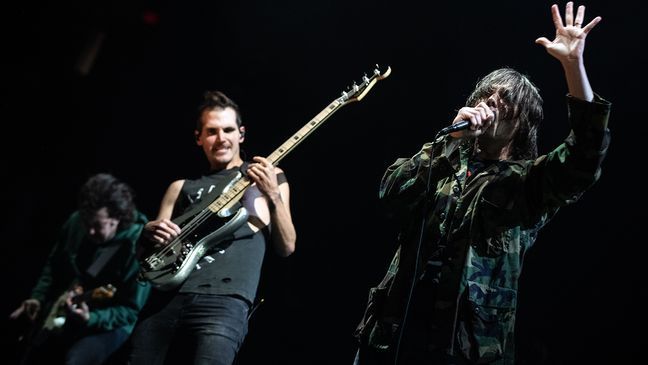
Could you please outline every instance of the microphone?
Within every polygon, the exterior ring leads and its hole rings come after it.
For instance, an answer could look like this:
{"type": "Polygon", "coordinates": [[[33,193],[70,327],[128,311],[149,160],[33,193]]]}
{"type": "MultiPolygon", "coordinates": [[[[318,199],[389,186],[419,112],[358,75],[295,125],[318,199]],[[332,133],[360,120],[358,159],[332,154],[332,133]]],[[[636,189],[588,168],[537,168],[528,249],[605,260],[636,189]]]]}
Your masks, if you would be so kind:
{"type": "Polygon", "coordinates": [[[444,128],[440,130],[437,134],[437,136],[442,136],[457,131],[466,129],[470,127],[470,122],[465,120],[462,120],[458,122],[444,128]]]}
{"type": "MultiPolygon", "coordinates": [[[[464,120],[462,120],[458,122],[444,128],[440,130],[437,134],[435,139],[441,136],[451,133],[469,128],[471,124],[470,121],[464,120]]],[[[491,123],[496,121],[498,116],[497,111],[493,111],[493,118],[491,122],[491,123]]]]}

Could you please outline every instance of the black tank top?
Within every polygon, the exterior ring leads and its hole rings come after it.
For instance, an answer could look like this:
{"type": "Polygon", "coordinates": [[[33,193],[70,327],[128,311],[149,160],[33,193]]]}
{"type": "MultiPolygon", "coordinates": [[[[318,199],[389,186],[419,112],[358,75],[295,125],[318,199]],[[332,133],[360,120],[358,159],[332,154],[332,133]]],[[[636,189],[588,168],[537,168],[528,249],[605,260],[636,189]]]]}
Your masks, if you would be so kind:
{"type": "MultiPolygon", "coordinates": [[[[214,294],[240,296],[250,303],[254,302],[259,281],[262,264],[266,248],[266,239],[261,231],[254,233],[247,224],[243,224],[235,233],[233,239],[220,243],[211,251],[201,258],[192,272],[180,288],[180,292],[187,293],[214,294]]],[[[174,212],[182,213],[190,209],[207,197],[212,199],[221,194],[223,190],[236,175],[238,168],[233,168],[212,173],[199,178],[185,181],[175,207],[174,212]]]]}

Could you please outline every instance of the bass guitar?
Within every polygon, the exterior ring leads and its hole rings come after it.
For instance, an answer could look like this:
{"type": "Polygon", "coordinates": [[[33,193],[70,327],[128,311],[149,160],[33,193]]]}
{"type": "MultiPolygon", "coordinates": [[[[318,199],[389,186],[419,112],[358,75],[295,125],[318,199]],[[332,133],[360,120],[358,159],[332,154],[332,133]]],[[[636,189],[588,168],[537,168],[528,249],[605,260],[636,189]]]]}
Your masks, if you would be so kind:
{"type": "MultiPolygon", "coordinates": [[[[204,201],[198,206],[173,220],[183,231],[166,245],[156,249],[141,261],[140,278],[148,281],[155,287],[162,290],[170,290],[177,287],[184,281],[207,251],[232,238],[233,233],[242,225],[247,222],[248,211],[238,203],[247,188],[251,185],[251,181],[239,172],[229,183],[222,193],[213,199],[204,201]]],[[[377,66],[370,77],[365,75],[359,84],[355,83],[339,97],[335,99],[325,108],[267,157],[274,166],[334,113],[342,107],[352,102],[362,100],[377,82],[389,76],[392,71],[389,67],[382,73],[377,66]]]]}

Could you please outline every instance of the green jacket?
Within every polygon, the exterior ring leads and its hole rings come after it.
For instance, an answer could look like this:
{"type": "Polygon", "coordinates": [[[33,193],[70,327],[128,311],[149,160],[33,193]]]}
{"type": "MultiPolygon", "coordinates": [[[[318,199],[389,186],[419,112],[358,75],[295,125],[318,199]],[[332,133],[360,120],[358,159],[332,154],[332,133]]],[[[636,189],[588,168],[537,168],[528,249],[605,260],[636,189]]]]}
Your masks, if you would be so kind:
{"type": "Polygon", "coordinates": [[[430,308],[430,328],[435,329],[429,340],[429,350],[463,355],[475,362],[512,359],[512,344],[519,279],[524,255],[534,242],[539,231],[560,207],[573,203],[599,178],[609,139],[607,125],[611,104],[597,96],[592,103],[567,96],[569,119],[572,131],[563,143],[549,153],[533,160],[495,162],[467,180],[468,163],[473,151],[474,140],[457,140],[447,136],[425,144],[420,152],[408,159],[399,159],[388,168],[381,183],[379,197],[402,223],[398,241],[399,247],[384,278],[378,286],[370,290],[368,306],[355,334],[361,342],[377,351],[391,352],[401,322],[412,278],[433,277],[435,292],[434,308],[430,308]],[[414,270],[422,218],[424,210],[426,222],[416,276],[414,270]],[[425,205],[426,188],[430,177],[431,200],[425,205]]]}
{"type": "MultiPolygon", "coordinates": [[[[81,284],[86,291],[110,284],[116,288],[113,296],[90,304],[90,318],[86,325],[88,332],[99,332],[122,328],[129,333],[131,333],[140,311],[147,299],[150,291],[150,284],[137,281],[139,270],[139,262],[136,257],[136,243],[147,220],[144,214],[137,212],[135,222],[125,229],[120,229],[112,240],[99,246],[85,239],[85,230],[79,212],[74,212],[62,227],[57,240],[44,267],[38,282],[32,291],[32,298],[38,299],[46,309],[74,284],[81,284]],[[94,278],[85,271],[101,253],[113,245],[120,245],[107,263],[94,278]]],[[[47,312],[41,314],[46,316],[47,312]]]]}

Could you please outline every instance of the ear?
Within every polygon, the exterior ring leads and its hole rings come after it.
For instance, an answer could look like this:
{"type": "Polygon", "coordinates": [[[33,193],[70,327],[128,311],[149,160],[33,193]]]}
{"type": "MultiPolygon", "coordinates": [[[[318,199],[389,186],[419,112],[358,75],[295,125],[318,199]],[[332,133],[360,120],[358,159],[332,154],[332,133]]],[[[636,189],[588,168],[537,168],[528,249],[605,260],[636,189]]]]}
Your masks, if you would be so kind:
{"type": "Polygon", "coordinates": [[[244,126],[240,126],[239,128],[240,134],[240,141],[238,142],[243,142],[245,138],[245,128],[244,126]]]}
{"type": "Polygon", "coordinates": [[[198,146],[202,146],[202,141],[200,139],[200,132],[196,130],[195,132],[194,130],[195,140],[196,138],[196,143],[198,146]]]}

